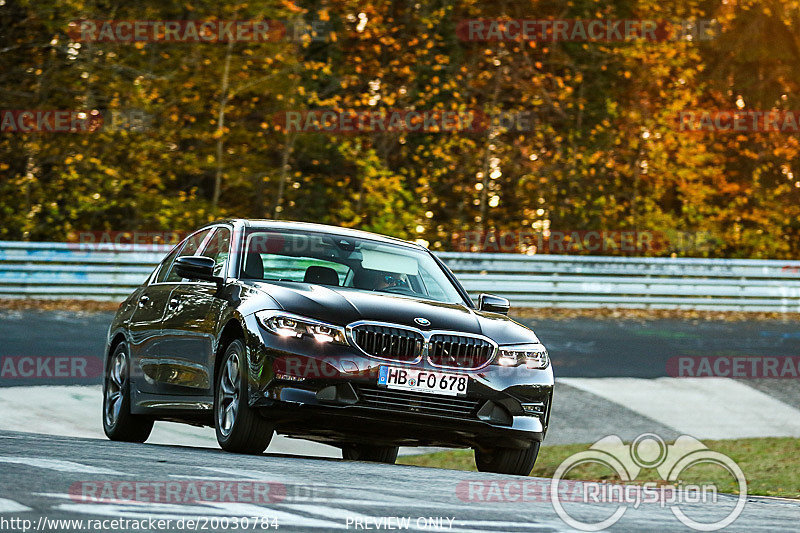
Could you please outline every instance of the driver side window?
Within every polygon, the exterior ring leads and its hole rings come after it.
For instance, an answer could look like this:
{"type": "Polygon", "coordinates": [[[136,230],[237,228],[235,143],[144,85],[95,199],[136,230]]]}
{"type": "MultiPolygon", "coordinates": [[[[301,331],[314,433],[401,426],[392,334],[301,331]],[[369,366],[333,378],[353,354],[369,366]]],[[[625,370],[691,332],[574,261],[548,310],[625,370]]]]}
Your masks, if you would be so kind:
{"type": "Polygon", "coordinates": [[[160,268],[156,277],[154,281],[156,283],[163,283],[169,271],[174,260],[181,249],[183,245],[176,245],[174,249],[169,254],[162,262],[160,268]]]}
{"type": "Polygon", "coordinates": [[[208,257],[215,260],[214,276],[220,276],[222,272],[229,255],[230,242],[231,238],[231,230],[225,227],[217,228],[200,255],[204,257],[208,257]]]}
{"type": "MultiPolygon", "coordinates": [[[[191,256],[195,254],[204,240],[211,230],[207,229],[194,234],[189,237],[177,257],[191,256]]],[[[168,273],[165,278],[160,281],[162,282],[180,282],[182,278],[176,273],[174,271],[173,267],[174,261],[169,264],[168,273]]],[[[163,274],[159,273],[159,278],[161,278],[163,274]]]]}

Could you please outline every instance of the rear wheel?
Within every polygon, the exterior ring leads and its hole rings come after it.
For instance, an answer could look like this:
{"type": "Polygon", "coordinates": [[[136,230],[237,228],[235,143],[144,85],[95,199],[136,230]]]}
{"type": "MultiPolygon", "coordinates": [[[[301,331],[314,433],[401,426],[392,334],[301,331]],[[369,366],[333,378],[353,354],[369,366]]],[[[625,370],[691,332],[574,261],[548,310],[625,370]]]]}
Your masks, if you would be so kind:
{"type": "Polygon", "coordinates": [[[247,396],[248,389],[245,350],[242,340],[236,339],[227,346],[216,380],[216,390],[214,406],[214,416],[217,439],[222,449],[231,452],[249,454],[260,454],[269,446],[273,432],[273,426],[248,405],[247,396]]]}
{"type": "Polygon", "coordinates": [[[123,341],[116,347],[109,360],[104,379],[103,419],[104,432],[110,440],[132,442],[145,442],[152,431],[153,419],[144,416],[131,414],[130,409],[131,404],[130,391],[130,367],[129,352],[126,345],[123,341]]]}
{"type": "Polygon", "coordinates": [[[397,458],[399,448],[396,446],[380,446],[361,444],[352,444],[342,447],[342,455],[345,460],[353,460],[394,464],[397,458]]]}
{"type": "Polygon", "coordinates": [[[531,472],[533,468],[538,455],[540,445],[540,441],[533,441],[529,447],[522,449],[497,448],[493,449],[475,449],[475,461],[478,471],[504,474],[528,476],[531,472]]]}

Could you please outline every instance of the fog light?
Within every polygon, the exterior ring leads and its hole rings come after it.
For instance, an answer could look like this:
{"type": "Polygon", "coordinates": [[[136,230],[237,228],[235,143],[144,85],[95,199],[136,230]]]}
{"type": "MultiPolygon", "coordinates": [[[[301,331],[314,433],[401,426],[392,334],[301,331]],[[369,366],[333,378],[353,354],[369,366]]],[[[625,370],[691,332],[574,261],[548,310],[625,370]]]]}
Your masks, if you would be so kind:
{"type": "Polygon", "coordinates": [[[275,372],[275,378],[277,379],[289,381],[303,381],[306,379],[303,377],[301,377],[288,374],[281,372],[275,372]]]}
{"type": "Polygon", "coordinates": [[[543,416],[545,409],[544,403],[540,402],[535,403],[525,403],[521,404],[522,408],[526,415],[539,416],[543,416]]]}

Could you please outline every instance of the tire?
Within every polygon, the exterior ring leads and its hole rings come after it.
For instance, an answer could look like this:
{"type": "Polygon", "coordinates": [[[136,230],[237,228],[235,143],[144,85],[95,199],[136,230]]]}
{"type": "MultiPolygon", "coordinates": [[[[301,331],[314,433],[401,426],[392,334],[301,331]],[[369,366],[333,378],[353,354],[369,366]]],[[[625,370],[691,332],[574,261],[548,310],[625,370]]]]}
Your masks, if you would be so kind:
{"type": "Polygon", "coordinates": [[[216,377],[215,384],[214,419],[217,440],[223,450],[236,453],[249,454],[260,454],[268,447],[274,430],[273,426],[248,405],[247,393],[248,389],[247,377],[247,369],[244,344],[238,339],[231,342],[227,347],[216,377]]]}
{"type": "Polygon", "coordinates": [[[361,444],[353,444],[342,447],[342,455],[344,459],[361,461],[385,463],[390,464],[394,464],[397,458],[399,447],[395,446],[377,446],[361,444]]]}
{"type": "Polygon", "coordinates": [[[540,441],[533,441],[529,447],[524,449],[508,449],[500,448],[485,450],[475,449],[475,461],[478,471],[505,474],[526,476],[530,475],[538,455],[540,445],[540,441]]]}
{"type": "Polygon", "coordinates": [[[117,346],[109,359],[104,378],[103,393],[103,426],[106,436],[111,440],[129,442],[145,442],[151,433],[154,422],[152,418],[140,415],[132,415],[130,409],[131,404],[130,387],[130,361],[129,352],[126,343],[122,342],[117,346]]]}

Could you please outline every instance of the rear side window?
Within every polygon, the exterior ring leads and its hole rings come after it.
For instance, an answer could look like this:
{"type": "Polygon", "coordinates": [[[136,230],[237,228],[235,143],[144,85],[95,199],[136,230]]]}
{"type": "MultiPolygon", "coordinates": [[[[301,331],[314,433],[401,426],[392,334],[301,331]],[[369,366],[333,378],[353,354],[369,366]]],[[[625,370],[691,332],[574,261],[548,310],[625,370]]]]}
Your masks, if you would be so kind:
{"type": "MultiPolygon", "coordinates": [[[[211,230],[207,229],[194,234],[188,238],[180,252],[176,257],[190,256],[195,255],[200,246],[211,230]]],[[[168,267],[168,269],[162,267],[162,272],[160,272],[158,278],[162,278],[162,273],[169,271],[164,278],[159,281],[164,282],[179,282],[182,278],[173,271],[174,257],[173,260],[168,263],[165,261],[164,267],[168,267]]]]}

